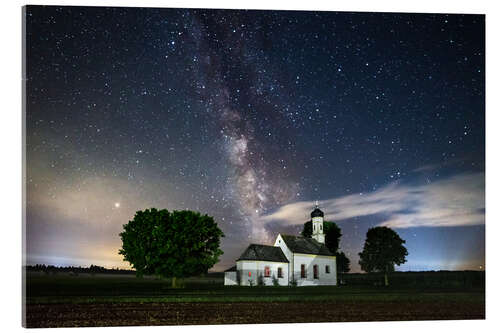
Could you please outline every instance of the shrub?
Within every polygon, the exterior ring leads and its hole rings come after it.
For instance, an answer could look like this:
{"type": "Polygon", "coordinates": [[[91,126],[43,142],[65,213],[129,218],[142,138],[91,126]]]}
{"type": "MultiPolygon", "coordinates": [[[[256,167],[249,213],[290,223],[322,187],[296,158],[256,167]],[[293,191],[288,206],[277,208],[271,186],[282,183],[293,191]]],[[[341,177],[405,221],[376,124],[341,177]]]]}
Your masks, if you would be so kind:
{"type": "Polygon", "coordinates": [[[262,274],[259,274],[257,280],[257,285],[260,286],[264,286],[264,280],[262,274]]]}
{"type": "Polygon", "coordinates": [[[279,286],[279,282],[275,275],[273,275],[272,280],[273,286],[279,286]]]}

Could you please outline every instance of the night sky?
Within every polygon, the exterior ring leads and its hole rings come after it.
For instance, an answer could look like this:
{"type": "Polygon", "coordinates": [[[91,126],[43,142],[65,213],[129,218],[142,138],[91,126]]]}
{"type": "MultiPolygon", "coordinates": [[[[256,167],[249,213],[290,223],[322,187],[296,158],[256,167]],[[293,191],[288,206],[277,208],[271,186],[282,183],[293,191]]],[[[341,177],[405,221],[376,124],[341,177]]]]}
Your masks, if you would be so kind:
{"type": "Polygon", "coordinates": [[[298,234],[317,200],[327,220],[336,222],[342,230],[341,249],[350,258],[353,271],[359,271],[358,259],[368,228],[379,225],[391,226],[405,240],[409,255],[399,270],[484,269],[485,205],[485,28],[483,15],[451,15],[368,13],[68,7],[28,7],[26,13],[26,103],[27,209],[26,226],[27,264],[128,266],[119,255],[121,226],[133,218],[135,211],[153,207],[172,210],[191,209],[213,216],[225,234],[222,259],[213,269],[228,268],[250,242],[271,244],[278,233],[298,234]]]}

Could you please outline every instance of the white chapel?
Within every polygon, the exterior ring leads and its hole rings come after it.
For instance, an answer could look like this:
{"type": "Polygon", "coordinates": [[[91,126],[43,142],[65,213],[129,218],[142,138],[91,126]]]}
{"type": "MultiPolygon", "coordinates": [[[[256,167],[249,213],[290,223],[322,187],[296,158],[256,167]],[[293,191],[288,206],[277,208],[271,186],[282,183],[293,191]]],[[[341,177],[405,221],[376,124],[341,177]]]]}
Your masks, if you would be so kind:
{"type": "Polygon", "coordinates": [[[256,286],[260,277],[263,285],[272,285],[276,283],[283,286],[289,285],[304,286],[327,285],[337,285],[336,258],[325,245],[325,236],[323,230],[324,213],[317,207],[311,212],[312,226],[312,238],[278,234],[273,246],[256,244],[250,244],[236,261],[236,265],[225,271],[224,285],[256,286]]]}

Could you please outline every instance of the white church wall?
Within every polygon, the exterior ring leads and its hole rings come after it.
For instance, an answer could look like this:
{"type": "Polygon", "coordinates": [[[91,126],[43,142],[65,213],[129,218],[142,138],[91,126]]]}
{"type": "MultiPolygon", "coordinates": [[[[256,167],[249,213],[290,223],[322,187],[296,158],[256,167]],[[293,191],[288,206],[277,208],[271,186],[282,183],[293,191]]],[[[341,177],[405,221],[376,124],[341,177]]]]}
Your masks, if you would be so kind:
{"type": "Polygon", "coordinates": [[[293,258],[293,254],[292,253],[288,248],[285,243],[281,235],[282,234],[279,234],[276,239],[274,245],[276,247],[280,247],[282,251],[286,257],[289,262],[291,262],[293,258]]]}
{"type": "MultiPolygon", "coordinates": [[[[280,247],[285,256],[289,262],[288,268],[290,272],[293,272],[294,268],[293,267],[293,254],[287,246],[281,235],[282,234],[279,234],[276,239],[274,245],[280,247]]],[[[292,276],[293,275],[289,274],[289,282],[293,281],[292,280],[292,276]]]]}
{"type": "Polygon", "coordinates": [[[279,285],[285,286],[288,285],[288,263],[282,262],[257,261],[247,260],[241,260],[236,263],[238,273],[240,274],[241,285],[246,286],[250,286],[251,284],[255,287],[258,283],[258,276],[262,274],[264,285],[273,285],[273,276],[275,276],[278,280],[279,285]],[[265,278],[265,267],[268,266],[270,270],[270,276],[265,278]],[[282,268],[282,277],[278,279],[278,268],[282,268]]]}
{"type": "Polygon", "coordinates": [[[294,279],[297,283],[297,286],[331,285],[337,285],[336,262],[336,258],[327,256],[294,253],[293,265],[294,269],[293,274],[294,279]],[[301,265],[305,265],[306,278],[301,277],[301,265]],[[314,279],[314,265],[318,265],[318,279],[314,279]],[[326,273],[326,266],[329,265],[329,273],[326,273]]]}
{"type": "Polygon", "coordinates": [[[224,283],[224,285],[236,285],[238,284],[237,279],[237,272],[235,271],[228,271],[230,272],[225,272],[224,283]]]}

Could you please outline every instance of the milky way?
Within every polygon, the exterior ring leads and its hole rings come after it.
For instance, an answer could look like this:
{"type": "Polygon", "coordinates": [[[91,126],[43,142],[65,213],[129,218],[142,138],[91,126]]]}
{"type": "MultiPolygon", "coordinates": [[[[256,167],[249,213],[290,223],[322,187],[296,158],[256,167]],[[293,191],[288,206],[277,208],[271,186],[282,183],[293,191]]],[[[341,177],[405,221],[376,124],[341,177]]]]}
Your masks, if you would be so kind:
{"type": "MultiPolygon", "coordinates": [[[[286,120],[279,113],[267,111],[268,104],[272,103],[272,94],[263,92],[261,87],[270,85],[273,81],[272,76],[258,75],[266,72],[262,57],[254,56],[261,48],[245,36],[248,18],[235,11],[231,14],[230,22],[226,22],[225,13],[203,13],[195,18],[191,28],[198,33],[192,34],[197,48],[194,52],[199,59],[193,80],[197,82],[203,82],[198,91],[207,111],[212,115],[220,128],[218,131],[222,139],[222,148],[227,153],[228,161],[231,166],[231,184],[230,193],[236,197],[236,202],[239,206],[242,220],[250,232],[249,238],[258,241],[269,241],[269,234],[257,218],[269,208],[291,199],[297,190],[286,176],[271,175],[266,172],[272,163],[267,160],[266,145],[257,136],[254,124],[273,116],[278,122],[286,120]],[[229,48],[219,46],[219,41],[229,44],[229,48]]],[[[268,137],[276,133],[269,132],[268,137]]],[[[282,109],[282,103],[277,101],[282,109]]]]}
{"type": "Polygon", "coordinates": [[[369,226],[390,225],[407,241],[410,255],[403,269],[447,269],[484,267],[484,15],[354,13],[178,9],[29,6],[26,13],[27,260],[31,263],[125,266],[117,252],[120,245],[119,232],[136,211],[150,207],[197,210],[215,217],[226,236],[222,244],[223,256],[216,269],[230,266],[249,242],[271,243],[278,232],[298,233],[316,199],[320,201],[328,219],[335,221],[342,230],[341,248],[352,261],[354,270],[359,270],[357,255],[369,226]]]}

